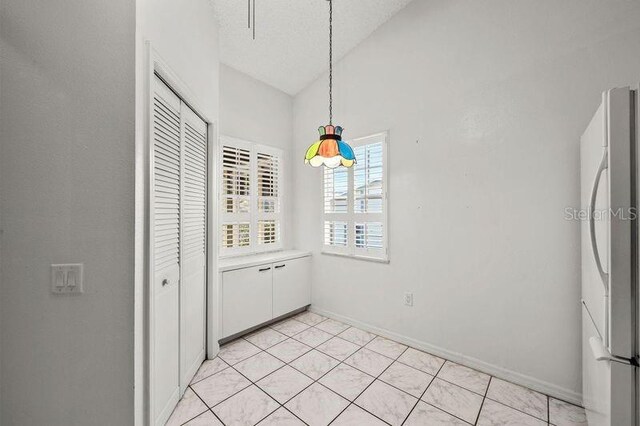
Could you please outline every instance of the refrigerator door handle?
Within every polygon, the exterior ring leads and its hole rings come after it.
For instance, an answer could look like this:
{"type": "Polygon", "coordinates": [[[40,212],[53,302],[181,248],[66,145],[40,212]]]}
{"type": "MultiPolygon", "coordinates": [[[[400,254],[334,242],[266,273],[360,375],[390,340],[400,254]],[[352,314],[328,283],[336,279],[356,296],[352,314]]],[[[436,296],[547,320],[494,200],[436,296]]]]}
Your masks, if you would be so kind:
{"type": "Polygon", "coordinates": [[[608,294],[608,273],[604,271],[601,261],[597,244],[595,229],[595,205],[600,181],[602,174],[608,167],[608,152],[605,147],[602,159],[598,168],[594,181],[591,193],[591,197],[589,207],[589,223],[590,237],[592,249],[598,271],[605,289],[605,294],[608,294]]]}
{"type": "Polygon", "coordinates": [[[606,349],[600,338],[594,336],[594,337],[589,338],[589,342],[594,358],[598,361],[608,361],[615,362],[627,365],[638,366],[638,360],[635,358],[626,358],[613,355],[606,349]]]}

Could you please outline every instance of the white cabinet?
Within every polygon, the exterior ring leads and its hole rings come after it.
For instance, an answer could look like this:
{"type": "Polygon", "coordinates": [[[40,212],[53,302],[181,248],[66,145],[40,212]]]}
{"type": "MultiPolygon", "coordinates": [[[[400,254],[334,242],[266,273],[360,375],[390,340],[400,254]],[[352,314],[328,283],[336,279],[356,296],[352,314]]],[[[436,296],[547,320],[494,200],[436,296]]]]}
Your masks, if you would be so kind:
{"type": "Polygon", "coordinates": [[[273,317],[275,318],[288,313],[301,307],[310,304],[310,257],[296,259],[274,263],[273,270],[273,317]]]}
{"type": "Polygon", "coordinates": [[[230,336],[272,319],[272,265],[265,265],[232,271],[223,273],[223,292],[222,296],[223,310],[223,336],[230,336]]]}
{"type": "Polygon", "coordinates": [[[284,256],[260,257],[242,259],[246,262],[245,266],[234,259],[232,266],[222,267],[221,272],[221,337],[224,339],[265,323],[271,320],[306,306],[310,304],[310,259],[309,254],[293,258],[284,256]]]}

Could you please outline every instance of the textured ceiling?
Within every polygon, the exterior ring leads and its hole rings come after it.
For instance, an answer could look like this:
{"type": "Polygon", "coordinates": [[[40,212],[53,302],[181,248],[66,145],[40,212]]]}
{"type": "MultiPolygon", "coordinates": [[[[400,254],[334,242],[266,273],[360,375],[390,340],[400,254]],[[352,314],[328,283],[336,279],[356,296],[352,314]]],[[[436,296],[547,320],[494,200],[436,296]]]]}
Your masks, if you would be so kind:
{"type": "MultiPolygon", "coordinates": [[[[247,0],[211,0],[220,25],[221,62],[252,76],[293,96],[328,69],[328,4],[326,0],[256,0],[256,39],[252,40],[252,32],[247,27],[247,0]]],[[[334,0],[334,60],[338,60],[412,0],[334,0]]]]}

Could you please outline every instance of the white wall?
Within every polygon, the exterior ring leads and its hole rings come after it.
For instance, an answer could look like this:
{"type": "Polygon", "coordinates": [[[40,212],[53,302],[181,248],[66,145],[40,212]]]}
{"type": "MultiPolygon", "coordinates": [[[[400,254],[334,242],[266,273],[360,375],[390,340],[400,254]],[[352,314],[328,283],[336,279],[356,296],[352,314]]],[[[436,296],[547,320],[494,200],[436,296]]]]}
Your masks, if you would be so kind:
{"type": "Polygon", "coordinates": [[[292,173],[291,163],[297,160],[291,155],[293,140],[292,136],[293,118],[293,100],[291,96],[279,90],[230,67],[221,64],[220,71],[220,134],[279,148],[285,152],[285,179],[284,183],[285,205],[282,228],[283,248],[290,248],[292,231],[291,208],[293,199],[291,179],[292,173]]]}
{"type": "MultiPolygon", "coordinates": [[[[179,79],[188,92],[180,95],[188,96],[187,101],[196,100],[195,109],[217,126],[219,97],[219,47],[218,26],[214,18],[211,2],[207,0],[176,1],[172,0],[136,0],[136,7],[136,202],[136,257],[136,331],[136,383],[141,385],[136,387],[136,402],[140,408],[143,397],[144,366],[143,315],[144,300],[146,296],[144,284],[144,213],[147,208],[144,202],[144,179],[148,172],[144,167],[145,155],[145,111],[147,99],[144,92],[146,81],[146,42],[150,42],[153,48],[179,79]]],[[[136,421],[143,421],[143,411],[136,409],[136,421]]],[[[217,344],[213,344],[216,352],[207,354],[214,357],[217,352],[217,344]]],[[[217,330],[217,324],[213,323],[209,330],[217,330]]],[[[217,342],[215,334],[210,341],[217,342]]],[[[217,306],[217,302],[213,300],[212,306],[217,306]]],[[[213,321],[218,315],[212,315],[213,321]]]]}
{"type": "Polygon", "coordinates": [[[133,423],[133,396],[134,156],[134,61],[135,7],[130,1],[64,0],[35,1],[3,0],[0,12],[2,63],[0,86],[1,153],[0,157],[1,251],[1,312],[2,370],[0,417],[4,425],[124,425],[133,423]],[[49,264],[82,262],[85,268],[85,293],[77,297],[51,296],[49,264]]]}
{"type": "MultiPolygon", "coordinates": [[[[579,224],[563,220],[565,206],[579,207],[579,137],[598,106],[601,90],[640,81],[640,3],[628,1],[568,0],[522,1],[500,0],[476,2],[441,0],[415,1],[344,58],[335,68],[334,122],[344,126],[347,139],[390,129],[390,266],[321,255],[320,172],[294,161],[295,210],[305,213],[295,215],[295,246],[314,250],[313,306],[435,347],[442,353],[466,357],[465,362],[575,401],[580,399],[580,263],[579,224]],[[404,291],[414,292],[415,307],[403,307],[404,291]]],[[[302,156],[308,145],[317,139],[316,127],[326,121],[326,75],[299,94],[294,100],[294,156],[302,156]]]]}

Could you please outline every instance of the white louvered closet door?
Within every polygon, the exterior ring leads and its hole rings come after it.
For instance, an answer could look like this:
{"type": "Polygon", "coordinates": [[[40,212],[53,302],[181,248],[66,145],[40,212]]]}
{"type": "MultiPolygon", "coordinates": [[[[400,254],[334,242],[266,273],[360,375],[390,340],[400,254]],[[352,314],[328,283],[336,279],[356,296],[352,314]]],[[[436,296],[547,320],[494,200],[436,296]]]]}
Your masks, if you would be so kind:
{"type": "Polygon", "coordinates": [[[182,150],[182,191],[181,262],[182,268],[181,295],[181,384],[184,391],[205,357],[206,279],[206,246],[207,172],[208,166],[207,143],[207,125],[183,102],[182,107],[182,129],[183,133],[182,150]]]}
{"type": "Polygon", "coordinates": [[[151,147],[152,151],[152,169],[151,186],[152,190],[151,209],[151,259],[153,270],[151,279],[153,303],[152,357],[153,391],[153,416],[155,424],[164,424],[180,396],[180,361],[179,356],[180,334],[179,320],[180,312],[180,255],[181,143],[181,101],[162,81],[155,77],[153,94],[151,147]]]}

